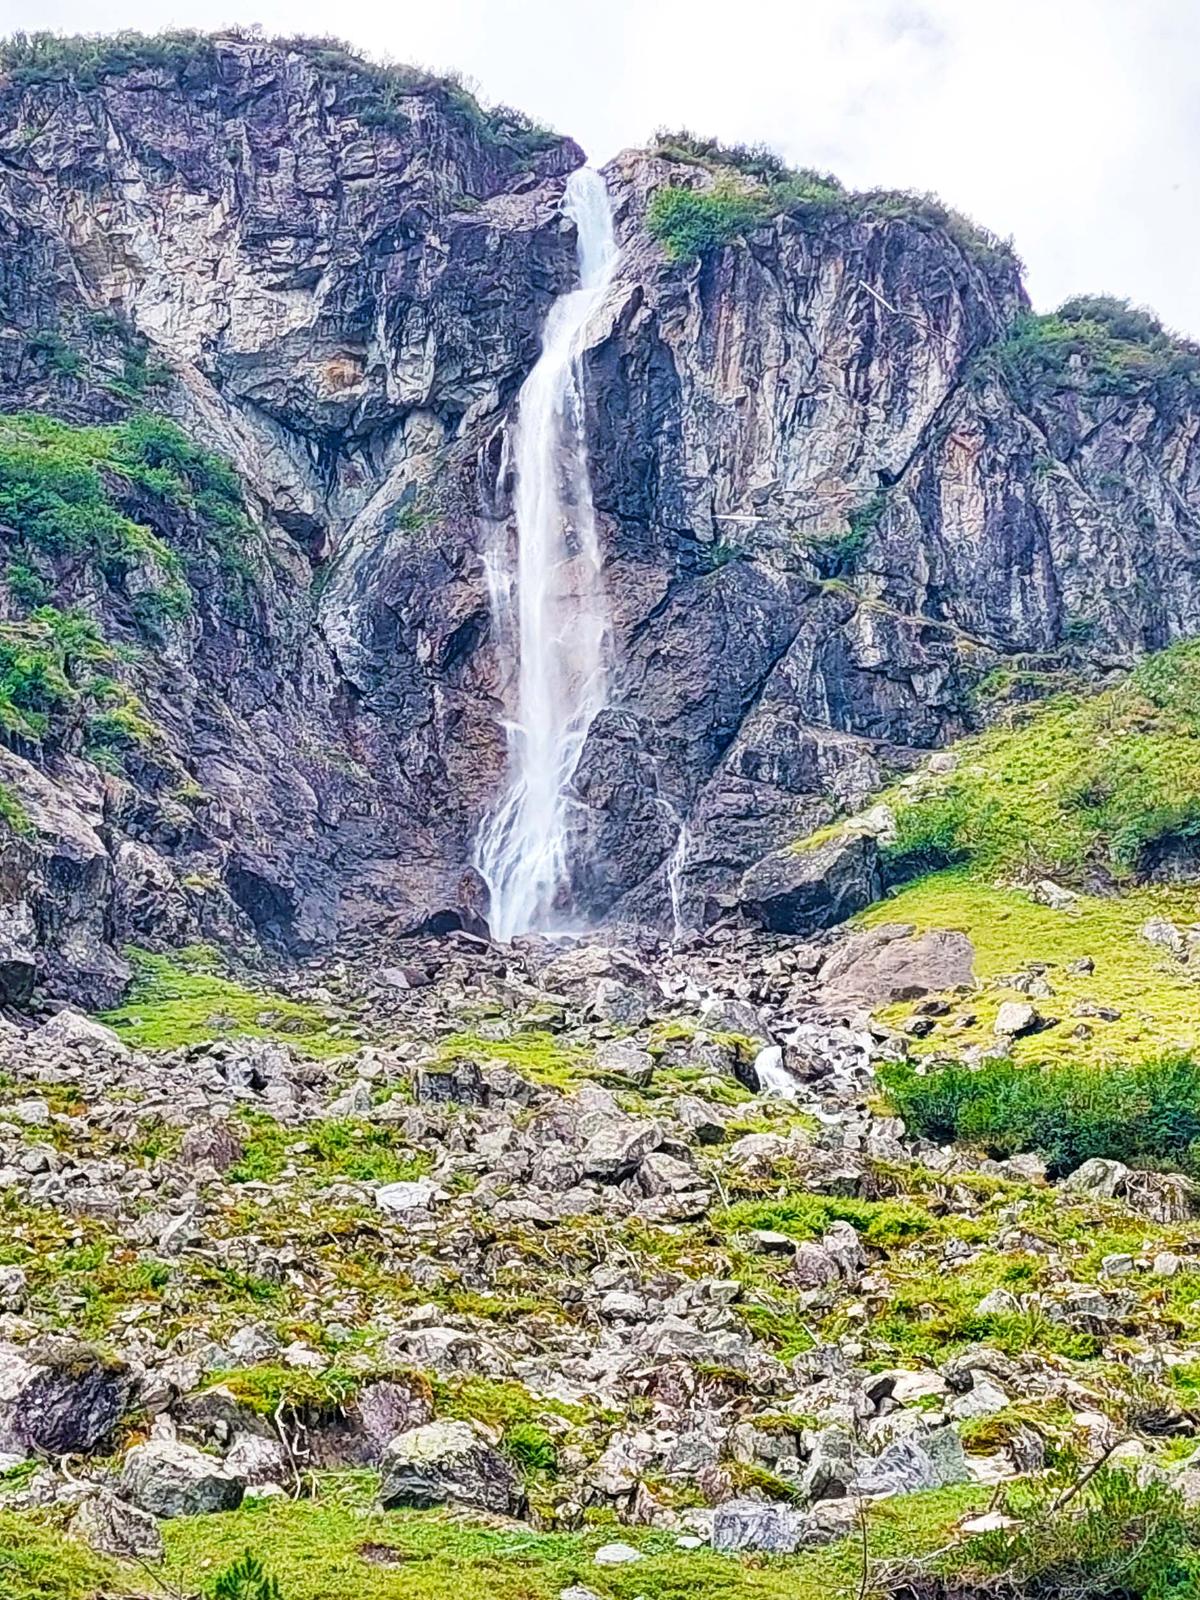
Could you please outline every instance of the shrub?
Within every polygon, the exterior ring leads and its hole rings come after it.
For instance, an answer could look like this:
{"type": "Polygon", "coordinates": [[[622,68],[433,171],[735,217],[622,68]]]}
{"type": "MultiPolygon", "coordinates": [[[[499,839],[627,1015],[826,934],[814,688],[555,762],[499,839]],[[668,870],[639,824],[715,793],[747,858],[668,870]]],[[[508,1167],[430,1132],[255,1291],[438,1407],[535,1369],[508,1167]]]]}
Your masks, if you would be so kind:
{"type": "Polygon", "coordinates": [[[747,231],[769,214],[765,197],[720,184],[709,191],[669,186],[658,191],[651,200],[647,213],[647,226],[651,234],[662,243],[673,262],[701,257],[747,231]]]}
{"type": "Polygon", "coordinates": [[[978,1145],[1000,1158],[1031,1151],[1042,1155],[1052,1176],[1067,1174],[1089,1158],[1104,1157],[1144,1166],[1165,1166],[1200,1175],[1200,1064],[1189,1055],[1166,1055],[1133,1065],[1083,1067],[1079,1065],[1019,1066],[1006,1059],[986,1061],[976,1069],[954,1063],[919,1074],[908,1063],[884,1069],[883,1083],[895,1109],[913,1132],[941,1143],[957,1141],[978,1145]]]}
{"type": "Polygon", "coordinates": [[[212,41],[202,34],[187,31],[167,32],[152,37],[128,31],[112,35],[63,37],[49,32],[17,32],[0,42],[0,71],[20,85],[66,80],[84,86],[93,85],[105,77],[139,69],[167,69],[177,73],[196,62],[212,62],[215,53],[212,41]]]}
{"type": "Polygon", "coordinates": [[[1059,1478],[1032,1487],[1018,1486],[1008,1492],[1009,1510],[1021,1516],[1017,1527],[975,1535],[939,1564],[938,1583],[906,1591],[926,1595],[961,1595],[968,1592],[1042,1600],[1190,1600],[1200,1579],[1200,1523],[1176,1489],[1159,1482],[1140,1483],[1132,1473],[1105,1467],[1068,1501],[1062,1495],[1073,1486],[1059,1478]]]}
{"type": "Polygon", "coordinates": [[[1093,396],[1134,394],[1151,384],[1172,381],[1192,385],[1200,384],[1200,347],[1167,332],[1152,314],[1110,297],[1077,297],[1046,315],[1024,314],[1016,319],[1005,338],[980,353],[980,370],[998,372],[1017,395],[1028,403],[1067,389],[1093,396]]]}
{"type": "Polygon", "coordinates": [[[275,1579],[267,1574],[261,1561],[251,1551],[246,1551],[241,1558],[226,1569],[216,1578],[211,1590],[211,1600],[282,1600],[281,1592],[275,1579]]]}
{"type": "Polygon", "coordinates": [[[503,1449],[527,1477],[540,1474],[552,1475],[556,1472],[558,1463],[557,1446],[548,1431],[536,1422],[517,1422],[506,1429],[502,1439],[503,1449]]]}
{"type": "MultiPolygon", "coordinates": [[[[765,145],[725,144],[716,138],[698,135],[687,129],[671,130],[660,127],[654,134],[653,153],[663,158],[707,167],[718,166],[730,168],[766,182],[780,181],[792,175],[782,157],[765,145]]],[[[837,186],[837,180],[830,177],[825,181],[837,186]]]]}

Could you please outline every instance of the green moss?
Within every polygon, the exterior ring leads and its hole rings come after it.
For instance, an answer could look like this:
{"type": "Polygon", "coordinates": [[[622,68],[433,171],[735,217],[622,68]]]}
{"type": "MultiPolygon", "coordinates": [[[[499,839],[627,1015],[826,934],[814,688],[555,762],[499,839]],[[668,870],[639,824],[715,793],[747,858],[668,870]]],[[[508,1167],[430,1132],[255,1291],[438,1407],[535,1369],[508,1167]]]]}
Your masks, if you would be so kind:
{"type": "Polygon", "coordinates": [[[318,1121],[306,1125],[303,1129],[285,1128],[269,1116],[246,1111],[242,1119],[248,1131],[241,1158],[228,1172],[232,1182],[275,1182],[289,1165],[327,1183],[336,1179],[383,1184],[416,1179],[429,1170],[429,1157],[423,1153],[397,1147],[398,1133],[388,1127],[349,1119],[318,1121]]]}
{"type": "Polygon", "coordinates": [[[286,999],[267,990],[252,989],[177,952],[170,957],[134,949],[128,952],[135,965],[135,978],[128,998],[120,1007],[102,1015],[101,1020],[117,1030],[129,1044],[146,1049],[165,1049],[231,1035],[276,1039],[293,1044],[299,1051],[320,1057],[353,1050],[355,1042],[330,1032],[329,1025],[318,1007],[286,999]]]}
{"type": "Polygon", "coordinates": [[[553,1033],[540,1029],[517,1030],[502,1039],[491,1039],[477,1032],[461,1032],[441,1041],[438,1047],[439,1061],[447,1065],[459,1059],[504,1065],[533,1082],[548,1087],[565,1090],[574,1086],[586,1075],[587,1055],[582,1049],[562,1043],[553,1033]]]}
{"type": "Polygon", "coordinates": [[[436,1376],[431,1378],[432,1393],[437,1414],[450,1419],[475,1420],[506,1431],[523,1426],[536,1424],[540,1418],[548,1414],[561,1417],[575,1424],[582,1424],[588,1417],[587,1407],[536,1395],[517,1382],[473,1376],[436,1376]]]}
{"type": "Polygon", "coordinates": [[[320,1416],[336,1413],[352,1402],[368,1375],[351,1372],[332,1366],[320,1372],[265,1364],[253,1367],[219,1372],[213,1375],[213,1386],[226,1389],[246,1408],[262,1416],[272,1417],[282,1410],[298,1415],[320,1416]]]}
{"type": "Polygon", "coordinates": [[[935,1227],[935,1222],[927,1210],[911,1202],[892,1200],[875,1201],[844,1197],[800,1193],[765,1202],[749,1201],[734,1203],[719,1215],[719,1229],[722,1234],[763,1230],[781,1232],[801,1240],[818,1236],[835,1220],[850,1222],[869,1244],[882,1248],[889,1248],[923,1235],[935,1227]]]}
{"type": "Polygon", "coordinates": [[[0,1594],[7,1600],[98,1600],[102,1591],[118,1580],[114,1564],[93,1554],[86,1546],[66,1538],[43,1516],[20,1515],[0,1510],[0,1594]]]}

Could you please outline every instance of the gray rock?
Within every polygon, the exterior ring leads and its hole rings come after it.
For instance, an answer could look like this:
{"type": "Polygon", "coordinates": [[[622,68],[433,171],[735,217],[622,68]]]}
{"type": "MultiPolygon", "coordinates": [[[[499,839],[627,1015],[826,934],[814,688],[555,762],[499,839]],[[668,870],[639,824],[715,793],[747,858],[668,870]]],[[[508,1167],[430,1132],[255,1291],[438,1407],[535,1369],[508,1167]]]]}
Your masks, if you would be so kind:
{"type": "Polygon", "coordinates": [[[636,1087],[644,1087],[652,1081],[654,1070],[654,1060],[650,1053],[629,1039],[622,1038],[602,1041],[596,1048],[595,1057],[596,1066],[603,1072],[626,1079],[636,1087]]]}
{"type": "Polygon", "coordinates": [[[742,878],[738,899],[744,912],[763,927],[776,932],[805,935],[840,922],[874,902],[882,891],[876,840],[865,834],[850,833],[809,849],[786,848],[772,852],[749,869],[742,878]]]}
{"type": "Polygon", "coordinates": [[[380,1500],[385,1509],[400,1507],[426,1508],[443,1505],[460,1505],[499,1514],[510,1514],[519,1508],[522,1497],[513,1469],[474,1424],[463,1422],[433,1422],[401,1434],[388,1445],[382,1458],[380,1500]]]}
{"type": "Polygon", "coordinates": [[[718,1144],[726,1137],[725,1115],[721,1109],[710,1102],[695,1096],[683,1095],[676,1102],[675,1109],[676,1117],[687,1132],[703,1145],[718,1144]]]}
{"type": "Polygon", "coordinates": [[[717,1506],[713,1517],[712,1544],[713,1550],[721,1553],[760,1552],[775,1554],[793,1554],[803,1545],[808,1524],[804,1514],[784,1505],[747,1499],[734,1499],[717,1506]]]}
{"type": "Polygon", "coordinates": [[[853,935],[822,964],[818,977],[823,1005],[856,1003],[868,1009],[974,985],[974,950],[970,940],[960,932],[934,929],[917,937],[910,925],[888,924],[853,935]]]}
{"type": "Polygon", "coordinates": [[[816,1437],[800,1482],[801,1491],[809,1499],[814,1501],[842,1497],[855,1477],[857,1450],[853,1439],[843,1428],[831,1427],[822,1430],[816,1437]]]}
{"type": "Polygon", "coordinates": [[[374,1197],[377,1207],[384,1212],[401,1216],[411,1212],[429,1210],[445,1198],[445,1192],[429,1179],[392,1182],[375,1190],[374,1197]]]}
{"type": "Polygon", "coordinates": [[[873,1497],[912,1493],[968,1481],[969,1477],[961,1442],[953,1428],[940,1428],[916,1437],[896,1439],[874,1460],[863,1465],[849,1486],[849,1493],[873,1497]]]}
{"type": "Polygon", "coordinates": [[[593,1557],[594,1564],[601,1566],[620,1566],[634,1564],[644,1559],[643,1553],[635,1547],[624,1543],[610,1543],[598,1548],[593,1557]]]}
{"type": "Polygon", "coordinates": [[[162,1561],[164,1554],[164,1542],[155,1517],[102,1488],[81,1501],[69,1525],[72,1536],[83,1541],[100,1554],[126,1559],[153,1562],[162,1561]]]}
{"type": "Polygon", "coordinates": [[[999,1006],[992,1030],[998,1037],[1011,1038],[1021,1037],[1037,1030],[1042,1024],[1042,1019],[1035,1006],[1027,1002],[1005,1001],[999,1006]]]}
{"type": "Polygon", "coordinates": [[[187,1445],[173,1441],[153,1439],[146,1443],[134,1446],[125,1457],[120,1478],[120,1496],[159,1519],[207,1514],[236,1509],[241,1504],[245,1486],[243,1481],[225,1468],[217,1459],[187,1445]]]}
{"type": "Polygon", "coordinates": [[[635,1171],[645,1157],[662,1143],[662,1131],[657,1123],[617,1114],[601,1121],[591,1134],[580,1155],[580,1166],[584,1176],[611,1182],[620,1180],[635,1171]]]}
{"type": "Polygon", "coordinates": [[[487,1103],[488,1093],[481,1069],[477,1063],[465,1060],[458,1060],[446,1066],[424,1068],[417,1074],[416,1097],[419,1102],[437,1104],[483,1105],[487,1103]]]}
{"type": "Polygon", "coordinates": [[[38,943],[36,922],[32,907],[25,898],[0,905],[0,1004],[22,1007],[28,1004],[38,973],[37,947],[38,943]]]}
{"type": "Polygon", "coordinates": [[[95,1049],[122,1055],[126,1054],[126,1046],[114,1030],[69,1007],[65,1007],[32,1033],[31,1042],[41,1045],[65,1047],[83,1050],[95,1049]]]}
{"type": "Polygon", "coordinates": [[[632,1028],[639,1027],[647,1018],[647,1005],[644,993],[611,977],[603,977],[596,984],[590,1003],[591,1014],[597,1019],[632,1028]]]}
{"type": "Polygon", "coordinates": [[[30,1350],[0,1344],[0,1449],[36,1450],[55,1456],[89,1451],[104,1439],[122,1418],[132,1391],[132,1375],[126,1366],[69,1339],[54,1339],[30,1350]]]}

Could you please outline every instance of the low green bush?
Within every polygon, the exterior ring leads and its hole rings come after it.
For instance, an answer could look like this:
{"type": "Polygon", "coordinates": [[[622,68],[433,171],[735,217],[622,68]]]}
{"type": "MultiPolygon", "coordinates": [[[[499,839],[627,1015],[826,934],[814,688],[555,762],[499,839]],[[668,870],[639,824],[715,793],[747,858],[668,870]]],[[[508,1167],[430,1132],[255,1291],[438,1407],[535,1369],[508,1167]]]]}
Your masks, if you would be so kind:
{"type": "Polygon", "coordinates": [[[719,185],[707,190],[669,186],[658,191],[651,200],[647,213],[647,226],[652,235],[663,244],[670,259],[680,261],[701,257],[746,232],[769,214],[765,197],[742,191],[730,185],[719,185]]]}
{"type": "Polygon", "coordinates": [[[283,1600],[277,1581],[267,1573],[260,1559],[249,1550],[218,1576],[211,1589],[211,1600],[283,1600]]]}
{"type": "Polygon", "coordinates": [[[1043,1600],[1192,1600],[1200,1583],[1200,1520],[1171,1486],[1156,1482],[1140,1483],[1133,1474],[1111,1468],[1101,1470],[1069,1500],[1066,1495],[1074,1485],[1058,1477],[1033,1486],[1020,1486],[1008,1492],[1009,1510],[1017,1514],[1018,1526],[975,1535],[939,1562],[936,1580],[901,1587],[893,1593],[935,1598],[973,1594],[1043,1600]]]}
{"type": "Polygon", "coordinates": [[[1109,296],[1080,297],[1065,302],[1057,311],[1042,315],[1027,313],[1017,318],[1003,340],[988,347],[979,357],[980,370],[998,372],[1019,397],[1028,403],[1066,389],[1094,396],[1134,394],[1151,383],[1175,381],[1190,386],[1200,385],[1200,347],[1169,332],[1152,314],[1109,296]]]}
{"type": "Polygon", "coordinates": [[[1162,1166],[1200,1175],[1200,1063],[1188,1055],[1166,1055],[1131,1065],[1084,1067],[1078,1065],[1020,1066],[1007,1059],[988,1060],[976,1068],[954,1063],[920,1072],[908,1063],[885,1068],[881,1079],[894,1108],[912,1132],[943,1144],[955,1141],[981,1146],[997,1158],[1033,1151],[1045,1158],[1052,1177],[1068,1173],[1090,1158],[1104,1157],[1142,1166],[1162,1166]]]}

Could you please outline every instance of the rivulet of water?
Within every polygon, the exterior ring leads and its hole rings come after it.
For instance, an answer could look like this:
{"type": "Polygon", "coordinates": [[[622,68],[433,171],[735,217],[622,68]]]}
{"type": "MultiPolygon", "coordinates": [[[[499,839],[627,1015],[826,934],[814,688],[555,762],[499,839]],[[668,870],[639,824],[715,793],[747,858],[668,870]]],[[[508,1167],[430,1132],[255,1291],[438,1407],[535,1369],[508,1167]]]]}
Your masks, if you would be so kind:
{"type": "Polygon", "coordinates": [[[581,354],[585,326],[611,281],[617,255],[607,192],[600,174],[584,167],[568,178],[563,208],[576,226],[579,285],[556,300],[547,318],[540,355],[520,391],[512,451],[515,474],[516,549],[507,536],[487,554],[486,572],[501,670],[516,677],[516,704],[507,726],[508,760],[506,792],[480,827],[475,863],[490,890],[490,930],[502,941],[524,932],[551,932],[570,916],[562,901],[568,882],[569,790],[590,725],[606,702],[610,629],[588,465],[581,354]]]}

